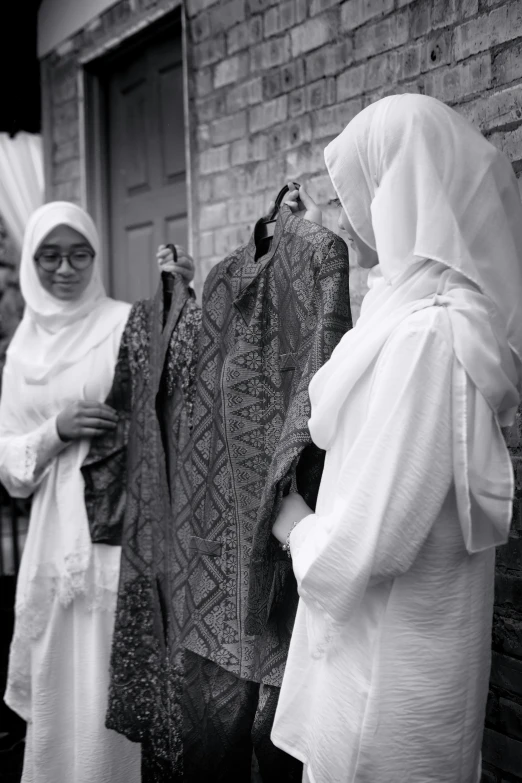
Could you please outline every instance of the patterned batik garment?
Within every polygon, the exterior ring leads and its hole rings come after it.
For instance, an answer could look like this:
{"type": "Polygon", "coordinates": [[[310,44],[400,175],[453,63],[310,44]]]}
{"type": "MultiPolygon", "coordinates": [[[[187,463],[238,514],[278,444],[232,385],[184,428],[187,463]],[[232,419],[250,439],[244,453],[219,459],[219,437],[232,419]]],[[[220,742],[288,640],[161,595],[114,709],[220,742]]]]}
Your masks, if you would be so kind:
{"type": "Polygon", "coordinates": [[[254,238],[211,270],[203,290],[203,317],[194,419],[192,466],[193,488],[189,572],[187,588],[184,638],[187,649],[215,662],[240,678],[280,686],[297,603],[297,591],[289,559],[270,532],[284,493],[293,485],[314,508],[325,456],[311,442],[308,426],[310,411],[308,385],[315,372],[324,364],[345,332],[351,328],[348,251],[344,242],[330,230],[294,216],[284,204],[280,210],[270,252],[256,262],[254,238]]]}
{"type": "MultiPolygon", "coordinates": [[[[111,661],[111,679],[106,725],[142,745],[142,780],[146,783],[169,783],[182,778],[180,715],[180,701],[183,651],[180,646],[180,630],[183,607],[189,531],[178,508],[186,509],[188,505],[188,487],[187,466],[197,359],[197,344],[201,319],[200,310],[181,279],[176,278],[168,315],[164,307],[165,293],[161,285],[153,300],[140,301],[133,306],[122,340],[115,381],[122,380],[130,399],[125,400],[125,388],[112,388],[111,398],[120,400],[120,410],[127,409],[131,412],[126,473],[121,479],[125,487],[121,571],[111,661]]],[[[116,486],[118,451],[125,429],[124,416],[120,416],[119,437],[109,436],[107,446],[113,457],[112,465],[100,442],[96,445],[99,469],[90,479],[90,487],[116,486]]],[[[111,502],[90,491],[91,510],[118,509],[121,502],[116,491],[111,502]]],[[[95,464],[92,452],[88,458],[95,464]]]]}

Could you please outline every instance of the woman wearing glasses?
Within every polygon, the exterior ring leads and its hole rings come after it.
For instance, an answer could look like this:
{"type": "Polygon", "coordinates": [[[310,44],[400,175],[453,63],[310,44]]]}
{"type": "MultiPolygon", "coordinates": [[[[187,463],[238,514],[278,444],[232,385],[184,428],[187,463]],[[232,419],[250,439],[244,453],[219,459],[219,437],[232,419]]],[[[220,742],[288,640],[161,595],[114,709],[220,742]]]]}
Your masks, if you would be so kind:
{"type": "MultiPolygon", "coordinates": [[[[101,283],[98,233],[89,215],[71,203],[53,202],[36,211],[29,222],[24,239],[20,272],[21,289],[27,309],[8,350],[0,404],[0,480],[14,497],[33,496],[29,529],[17,584],[15,633],[11,648],[6,703],[28,723],[23,783],[132,783],[140,779],[140,747],[104,727],[109,661],[119,571],[120,547],[90,543],[80,468],[89,448],[89,439],[115,427],[117,413],[102,402],[110,391],[120,340],[131,306],[108,298],[101,283]]],[[[176,268],[185,278],[192,278],[192,261],[186,257],[176,268]]]]}

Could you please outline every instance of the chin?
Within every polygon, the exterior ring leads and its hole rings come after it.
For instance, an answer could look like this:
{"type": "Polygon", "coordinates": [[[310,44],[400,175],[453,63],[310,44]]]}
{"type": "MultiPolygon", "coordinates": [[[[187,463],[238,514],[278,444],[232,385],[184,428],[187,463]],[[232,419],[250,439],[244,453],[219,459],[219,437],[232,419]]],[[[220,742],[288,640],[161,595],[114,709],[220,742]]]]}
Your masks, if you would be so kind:
{"type": "Polygon", "coordinates": [[[73,301],[79,298],[81,292],[76,287],[72,287],[68,289],[66,289],[61,286],[53,287],[53,296],[58,299],[64,301],[73,301]]]}

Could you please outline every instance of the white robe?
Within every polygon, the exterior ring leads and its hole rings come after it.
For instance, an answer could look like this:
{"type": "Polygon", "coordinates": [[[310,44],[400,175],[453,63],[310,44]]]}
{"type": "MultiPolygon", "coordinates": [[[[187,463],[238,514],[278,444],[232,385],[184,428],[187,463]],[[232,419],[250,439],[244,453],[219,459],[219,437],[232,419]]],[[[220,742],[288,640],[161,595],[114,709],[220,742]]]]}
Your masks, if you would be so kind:
{"type": "Polygon", "coordinates": [[[84,487],[80,467],[90,446],[87,439],[64,444],[57,435],[56,416],[68,403],[79,399],[104,400],[111,386],[119,343],[129,308],[122,308],[121,324],[108,337],[85,354],[82,359],[40,383],[26,382],[8,363],[4,372],[0,410],[0,480],[14,497],[33,496],[30,521],[17,584],[15,630],[10,656],[6,703],[28,722],[23,783],[136,783],[140,780],[140,746],[105,728],[110,652],[119,575],[120,547],[91,543],[84,501],[84,487]]]}
{"type": "MultiPolygon", "coordinates": [[[[291,553],[301,598],[271,739],[279,747],[304,762],[311,783],[478,783],[481,745],[489,676],[494,577],[494,547],[470,556],[466,550],[456,505],[452,460],[453,426],[464,426],[462,417],[452,417],[452,387],[471,401],[475,392],[462,367],[455,362],[450,322],[444,307],[429,307],[411,315],[393,331],[381,353],[359,379],[339,417],[335,436],[327,455],[316,512],[302,521],[290,535],[291,553]]],[[[495,460],[499,445],[493,444],[490,459],[495,460]]]]}

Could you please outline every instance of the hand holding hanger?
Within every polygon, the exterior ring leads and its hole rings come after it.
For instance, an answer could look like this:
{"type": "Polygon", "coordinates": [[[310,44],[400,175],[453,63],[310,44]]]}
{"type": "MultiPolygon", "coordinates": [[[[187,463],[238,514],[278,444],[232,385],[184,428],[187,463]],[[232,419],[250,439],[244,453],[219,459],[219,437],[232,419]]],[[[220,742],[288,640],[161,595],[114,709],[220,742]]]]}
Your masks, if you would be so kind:
{"type": "Polygon", "coordinates": [[[309,195],[305,188],[301,185],[299,189],[295,189],[293,181],[288,183],[289,191],[284,202],[296,216],[301,217],[322,226],[322,212],[320,208],[309,195]]]}
{"type": "Polygon", "coordinates": [[[160,245],[157,252],[156,256],[160,272],[167,272],[173,274],[177,273],[189,283],[193,280],[194,276],[195,268],[194,260],[192,258],[181,245],[160,245]]]}

